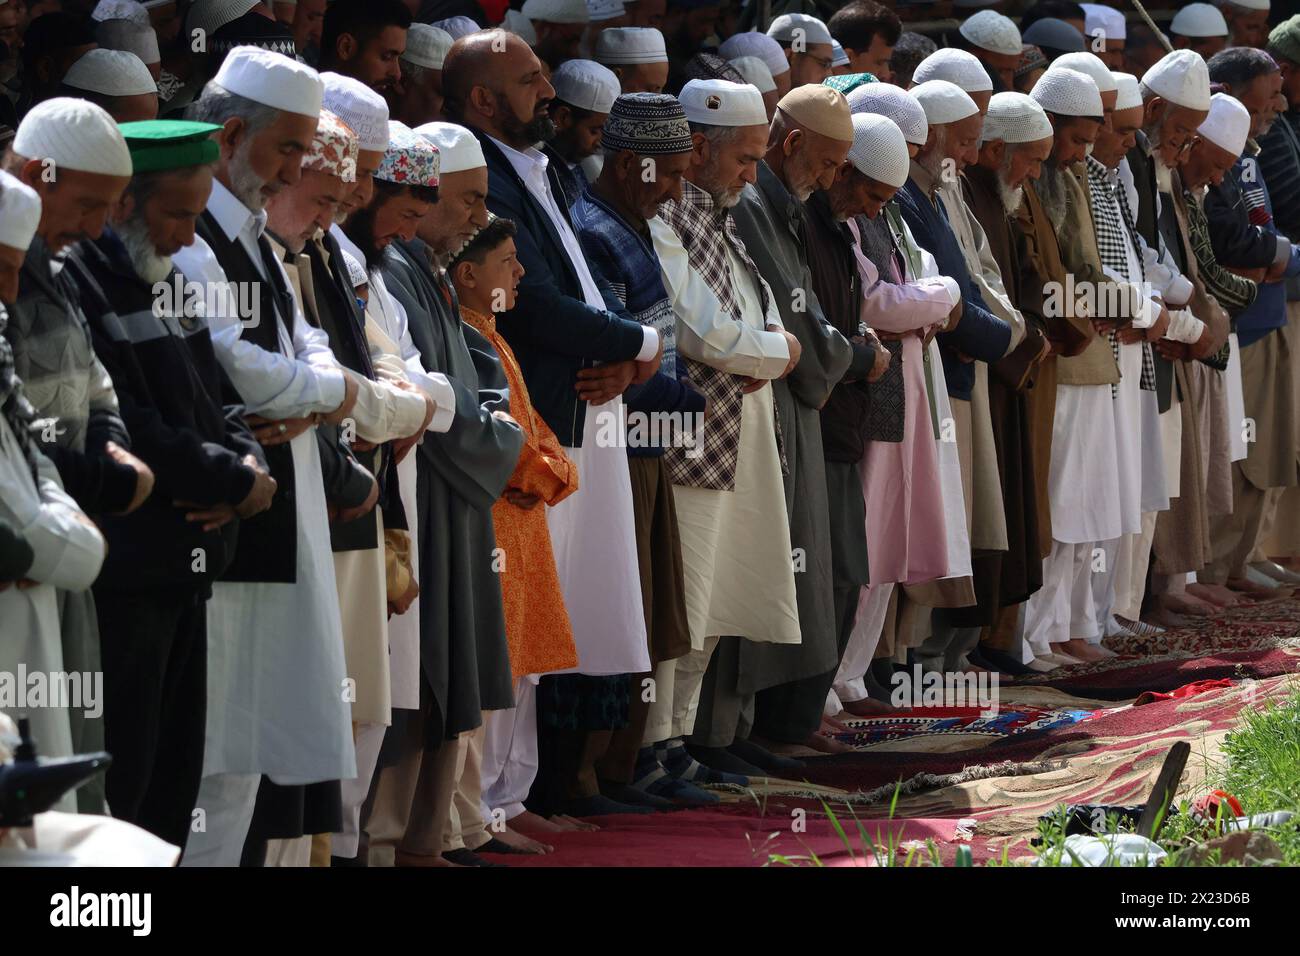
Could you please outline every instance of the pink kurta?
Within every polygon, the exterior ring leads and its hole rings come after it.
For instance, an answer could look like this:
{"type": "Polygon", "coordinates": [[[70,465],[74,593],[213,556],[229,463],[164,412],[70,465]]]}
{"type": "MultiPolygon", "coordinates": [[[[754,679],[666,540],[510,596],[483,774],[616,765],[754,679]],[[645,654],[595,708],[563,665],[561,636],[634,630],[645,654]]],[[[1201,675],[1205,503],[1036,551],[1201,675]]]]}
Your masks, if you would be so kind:
{"type": "MultiPolygon", "coordinates": [[[[877,332],[904,333],[903,341],[886,343],[892,351],[901,344],[906,413],[902,442],[868,441],[860,470],[865,500],[870,579],[873,585],[891,583],[920,583],[948,576],[947,540],[936,437],[933,433],[923,362],[922,333],[929,327],[945,321],[951,308],[948,292],[941,284],[904,283],[895,268],[894,282],[881,279],[876,268],[855,243],[853,247],[864,291],[860,319],[877,332]]],[[[855,222],[848,221],[856,241],[859,237],[855,222]]]]}

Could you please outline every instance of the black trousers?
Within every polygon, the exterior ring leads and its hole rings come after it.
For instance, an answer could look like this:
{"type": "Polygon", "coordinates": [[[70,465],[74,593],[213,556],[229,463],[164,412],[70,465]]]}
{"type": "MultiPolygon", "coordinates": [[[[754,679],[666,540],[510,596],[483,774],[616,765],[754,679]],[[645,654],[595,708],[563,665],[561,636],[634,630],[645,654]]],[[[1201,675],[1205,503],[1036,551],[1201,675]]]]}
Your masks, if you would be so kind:
{"type": "Polygon", "coordinates": [[[104,588],[95,591],[104,678],[104,716],[106,748],[114,758],[105,782],[111,815],[133,823],[184,849],[202,775],[205,738],[206,698],[206,596],[192,589],[127,593],[104,588]]]}

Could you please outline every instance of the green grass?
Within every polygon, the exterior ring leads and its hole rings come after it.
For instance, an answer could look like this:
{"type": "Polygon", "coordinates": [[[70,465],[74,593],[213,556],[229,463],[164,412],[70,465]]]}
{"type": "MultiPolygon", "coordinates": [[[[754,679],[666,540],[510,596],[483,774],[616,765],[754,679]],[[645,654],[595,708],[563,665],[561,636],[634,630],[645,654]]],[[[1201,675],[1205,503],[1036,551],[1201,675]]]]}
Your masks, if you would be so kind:
{"type": "MultiPolygon", "coordinates": [[[[1287,809],[1300,815],[1300,693],[1283,702],[1261,710],[1243,709],[1238,727],[1226,737],[1221,758],[1213,760],[1202,750],[1199,755],[1211,788],[1221,789],[1237,797],[1247,814],[1287,809]]],[[[911,848],[901,859],[893,832],[882,843],[873,838],[850,804],[848,810],[854,826],[847,829],[833,810],[823,800],[823,809],[852,860],[873,855],[881,866],[942,866],[938,850],[930,840],[922,853],[911,848]]],[[[1192,816],[1190,801],[1181,800],[1176,813],[1170,813],[1160,831],[1158,843],[1171,855],[1164,865],[1179,865],[1186,862],[1185,851],[1220,832],[1219,821],[1199,822],[1192,816]]],[[[1039,822],[1040,845],[1026,848],[1051,865],[1065,865],[1064,809],[1063,805],[1051,819],[1039,822]]],[[[1266,831],[1280,846],[1286,866],[1300,866],[1300,827],[1294,819],[1288,825],[1266,831]]],[[[766,865],[789,866],[824,866],[815,853],[793,856],[768,852],[766,865]]],[[[1004,866],[1012,863],[1005,848],[1000,858],[988,861],[985,865],[1004,866]]],[[[893,820],[900,795],[896,788],[887,819],[893,820]]],[[[1118,819],[1111,817],[1105,832],[1119,832],[1118,819]]],[[[956,865],[970,865],[964,854],[956,865]]]]}

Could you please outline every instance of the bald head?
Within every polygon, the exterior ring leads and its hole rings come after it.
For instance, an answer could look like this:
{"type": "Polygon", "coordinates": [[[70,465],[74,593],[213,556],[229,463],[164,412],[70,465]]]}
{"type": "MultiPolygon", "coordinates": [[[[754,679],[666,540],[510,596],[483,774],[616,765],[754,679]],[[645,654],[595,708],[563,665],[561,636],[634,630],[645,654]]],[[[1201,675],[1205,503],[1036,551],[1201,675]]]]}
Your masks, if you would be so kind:
{"type": "Polygon", "coordinates": [[[516,149],[524,149],[552,136],[555,130],[547,112],[554,92],[536,55],[520,37],[503,30],[491,30],[471,34],[455,41],[444,60],[443,87],[446,114],[464,125],[484,132],[516,149]]]}

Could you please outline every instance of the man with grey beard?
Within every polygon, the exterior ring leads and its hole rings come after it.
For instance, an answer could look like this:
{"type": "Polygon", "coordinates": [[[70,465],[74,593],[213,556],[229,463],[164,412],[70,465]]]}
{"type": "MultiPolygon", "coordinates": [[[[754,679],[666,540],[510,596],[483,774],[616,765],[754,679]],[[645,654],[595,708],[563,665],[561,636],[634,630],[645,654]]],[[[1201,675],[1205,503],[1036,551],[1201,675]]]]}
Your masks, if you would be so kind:
{"type": "MultiPolygon", "coordinates": [[[[350,414],[357,397],[357,381],[334,359],[325,333],[309,325],[264,232],[268,200],[300,179],[303,158],[311,144],[322,105],[323,85],[315,71],[278,53],[242,46],[233,50],[191,109],[194,119],[218,124],[219,155],[211,195],[197,225],[198,238],[174,259],[182,274],[225,303],[210,316],[215,354],[245,403],[279,490],[267,512],[241,526],[234,560],[216,585],[207,609],[209,632],[207,749],[199,800],[204,826],[191,835],[186,865],[236,865],[249,832],[262,778],[288,788],[323,782],[334,789],[333,809],[312,816],[298,788],[285,796],[278,814],[259,815],[260,834],[280,839],[339,829],[338,781],[356,776],[350,703],[339,691],[347,676],[320,461],[314,430],[319,420],[334,425],[350,414]]],[[[256,861],[265,855],[264,844],[249,855],[256,861]]]]}
{"type": "Polygon", "coordinates": [[[1052,148],[1052,127],[1042,108],[1027,94],[1004,92],[993,95],[982,131],[978,162],[967,169],[964,190],[967,205],[983,231],[1012,306],[1025,318],[1025,338],[1007,356],[989,365],[988,402],[998,460],[1008,549],[978,558],[975,579],[985,641],[995,651],[1015,652],[1014,629],[1005,626],[1004,616],[1016,617],[1017,607],[1042,586],[1035,463],[1027,391],[1036,384],[1039,363],[1052,351],[1041,307],[1042,279],[1024,248],[1024,234],[1014,222],[1024,200],[1024,184],[1037,179],[1052,148]]]}
{"type": "Polygon", "coordinates": [[[106,741],[114,756],[113,811],[184,848],[202,772],[207,688],[206,607],[214,583],[233,559],[238,521],[268,509],[276,488],[260,448],[233,399],[230,383],[215,356],[203,310],[188,308],[170,255],[194,240],[194,224],[211,190],[217,146],[209,137],[218,127],[204,123],[152,121],[121,125],[137,173],[111,212],[103,235],[75,246],[68,267],[76,280],[96,354],[111,378],[134,451],[157,475],[157,492],[131,515],[99,517],[110,552],[95,586],[96,610],[103,641],[106,741]]]}
{"type": "MultiPolygon", "coordinates": [[[[802,359],[790,375],[772,386],[788,470],[784,489],[793,551],[800,573],[795,574],[801,643],[792,647],[724,637],[704,682],[700,715],[692,741],[699,760],[707,765],[723,751],[751,766],[734,768],[743,773],[790,771],[800,765],[745,739],[750,697],[754,735],[778,745],[802,744],[820,728],[826,687],[804,680],[835,671],[840,659],[832,566],[832,521],[852,520],[847,501],[861,490],[847,466],[861,455],[849,452],[838,468],[827,462],[822,442],[821,410],[840,381],[860,382],[873,372],[880,344],[873,334],[869,340],[858,331],[857,313],[828,315],[819,301],[809,267],[803,205],[814,191],[831,187],[855,139],[850,110],[844,95],[826,86],[806,85],[790,91],[779,102],[769,130],[766,154],[758,165],[756,182],[745,187],[733,213],[739,234],[772,294],[785,329],[800,341],[802,359]],[[762,693],[800,680],[800,693],[762,693]],[[838,489],[833,503],[828,492],[828,479],[838,489]]],[[[839,539],[854,556],[854,566],[866,568],[865,537],[839,539]]],[[[849,582],[859,585],[867,582],[854,572],[849,582]]]]}

